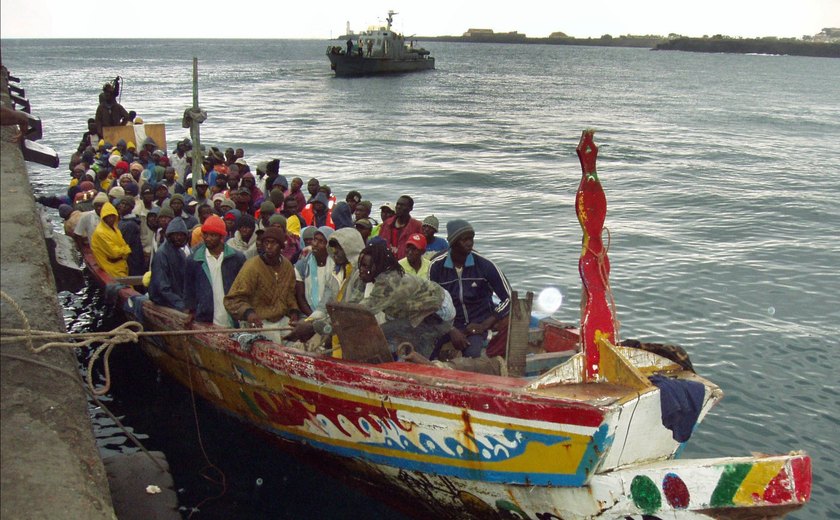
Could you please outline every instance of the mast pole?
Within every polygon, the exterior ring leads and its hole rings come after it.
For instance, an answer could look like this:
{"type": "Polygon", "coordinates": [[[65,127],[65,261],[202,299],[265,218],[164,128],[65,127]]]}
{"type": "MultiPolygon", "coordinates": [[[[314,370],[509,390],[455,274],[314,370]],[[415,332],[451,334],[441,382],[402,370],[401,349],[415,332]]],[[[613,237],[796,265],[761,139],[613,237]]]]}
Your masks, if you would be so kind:
{"type": "Polygon", "coordinates": [[[200,112],[198,101],[198,62],[197,57],[193,57],[193,102],[192,111],[193,117],[191,118],[190,131],[193,143],[192,156],[192,186],[194,196],[197,192],[197,181],[200,175],[203,179],[203,158],[201,153],[200,134],[199,126],[201,121],[197,120],[197,117],[200,112]]]}

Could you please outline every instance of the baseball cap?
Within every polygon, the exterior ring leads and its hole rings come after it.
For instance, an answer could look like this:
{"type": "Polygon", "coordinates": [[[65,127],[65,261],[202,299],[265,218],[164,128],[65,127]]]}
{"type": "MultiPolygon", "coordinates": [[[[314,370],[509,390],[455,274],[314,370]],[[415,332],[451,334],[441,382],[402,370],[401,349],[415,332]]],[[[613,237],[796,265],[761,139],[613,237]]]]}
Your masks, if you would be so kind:
{"type": "Polygon", "coordinates": [[[406,245],[412,245],[423,252],[426,248],[426,239],[422,234],[416,233],[410,236],[406,241],[406,245]]]}

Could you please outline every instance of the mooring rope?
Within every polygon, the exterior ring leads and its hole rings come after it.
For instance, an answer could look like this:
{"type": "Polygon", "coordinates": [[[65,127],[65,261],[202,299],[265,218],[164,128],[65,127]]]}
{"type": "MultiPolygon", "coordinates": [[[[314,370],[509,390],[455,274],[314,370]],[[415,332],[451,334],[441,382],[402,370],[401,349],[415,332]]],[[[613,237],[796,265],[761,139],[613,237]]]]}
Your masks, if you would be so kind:
{"type": "Polygon", "coordinates": [[[114,347],[121,344],[138,342],[141,337],[170,336],[186,336],[202,334],[225,334],[251,332],[290,331],[291,327],[214,328],[207,329],[161,331],[145,331],[142,324],[136,321],[128,321],[109,331],[73,333],[32,329],[28,318],[23,310],[11,296],[0,289],[0,297],[15,309],[23,322],[25,329],[0,328],[0,344],[25,341],[30,351],[34,353],[40,353],[50,348],[71,348],[92,347],[93,343],[102,342],[100,346],[96,347],[90,357],[86,379],[89,390],[96,396],[107,394],[111,386],[109,358],[114,347]],[[94,365],[104,353],[103,361],[105,376],[104,386],[95,389],[93,382],[94,365]],[[63,340],[61,341],[50,341],[35,348],[33,343],[33,339],[42,340],[63,340]]]}

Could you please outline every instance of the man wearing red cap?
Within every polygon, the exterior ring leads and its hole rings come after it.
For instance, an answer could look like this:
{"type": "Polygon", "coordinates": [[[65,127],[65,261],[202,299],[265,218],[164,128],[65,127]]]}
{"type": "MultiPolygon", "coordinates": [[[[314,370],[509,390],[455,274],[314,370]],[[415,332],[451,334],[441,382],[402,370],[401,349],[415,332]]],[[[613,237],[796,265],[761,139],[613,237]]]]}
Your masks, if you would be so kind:
{"type": "Polygon", "coordinates": [[[245,262],[244,254],[225,244],[226,227],[221,218],[214,214],[205,219],[201,227],[203,243],[197,247],[187,260],[185,266],[185,308],[194,315],[196,321],[209,322],[221,327],[231,327],[236,323],[224,307],[224,295],[229,291],[245,262]]]}
{"type": "Polygon", "coordinates": [[[407,255],[397,263],[404,269],[405,273],[425,279],[429,279],[429,269],[432,262],[424,256],[426,248],[426,240],[424,235],[419,233],[411,234],[406,242],[405,250],[407,255]]]}

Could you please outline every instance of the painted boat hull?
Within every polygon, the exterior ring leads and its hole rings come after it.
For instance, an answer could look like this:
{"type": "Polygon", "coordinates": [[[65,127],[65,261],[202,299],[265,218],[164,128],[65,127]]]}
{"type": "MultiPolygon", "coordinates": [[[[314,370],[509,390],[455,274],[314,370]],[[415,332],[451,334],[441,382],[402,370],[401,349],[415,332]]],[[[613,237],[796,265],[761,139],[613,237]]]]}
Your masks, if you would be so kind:
{"type": "MultiPolygon", "coordinates": [[[[142,349],[168,374],[226,412],[283,441],[317,450],[356,480],[410,502],[418,517],[455,518],[490,518],[514,514],[524,518],[620,518],[661,514],[668,518],[715,518],[732,508],[761,517],[802,506],[810,494],[810,460],[803,453],[771,458],[717,459],[706,461],[670,461],[682,446],[662,424],[658,389],[632,390],[607,384],[552,384],[535,389],[531,380],[473,374],[408,363],[363,364],[312,355],[265,341],[256,341],[249,350],[207,324],[188,323],[184,314],[143,301],[131,288],[115,288],[128,318],[138,317],[140,305],[145,330],[198,330],[197,335],[144,338],[142,349]]],[[[703,383],[706,389],[700,420],[722,395],[717,387],[697,376],[682,374],[703,383]]],[[[102,284],[113,283],[86,253],[89,268],[102,284]]],[[[569,374],[579,372],[580,357],[567,364],[569,374]]]]}
{"type": "Polygon", "coordinates": [[[336,76],[344,77],[349,76],[360,76],[386,74],[396,74],[435,69],[435,59],[431,57],[406,58],[400,59],[381,57],[369,57],[349,56],[342,54],[327,54],[332,68],[336,76]]]}

